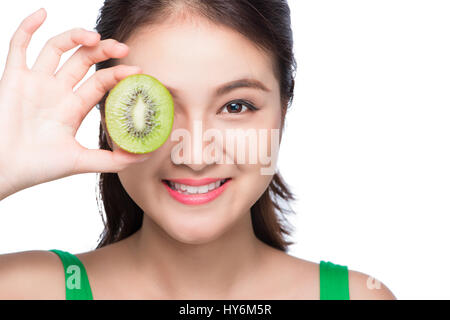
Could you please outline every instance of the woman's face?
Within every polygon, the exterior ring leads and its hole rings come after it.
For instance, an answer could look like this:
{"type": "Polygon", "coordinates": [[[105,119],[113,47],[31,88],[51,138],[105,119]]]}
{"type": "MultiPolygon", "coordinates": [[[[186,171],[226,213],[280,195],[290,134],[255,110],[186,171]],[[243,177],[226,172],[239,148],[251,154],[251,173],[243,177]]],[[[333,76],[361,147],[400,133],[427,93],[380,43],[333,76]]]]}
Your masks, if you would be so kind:
{"type": "MultiPolygon", "coordinates": [[[[246,163],[238,162],[237,156],[240,151],[226,146],[227,130],[231,129],[255,130],[256,134],[260,128],[266,131],[266,137],[259,136],[258,140],[266,149],[266,155],[271,156],[271,129],[280,129],[281,115],[279,84],[275,77],[271,58],[256,47],[246,38],[230,29],[214,25],[204,20],[198,19],[194,21],[180,20],[142,29],[125,42],[129,47],[129,55],[118,62],[141,67],[144,73],[155,77],[170,90],[174,99],[174,119],[172,133],[183,127],[190,135],[192,144],[184,145],[180,155],[191,153],[192,157],[200,155],[200,162],[178,163],[172,156],[172,151],[182,140],[169,138],[162,147],[152,152],[152,157],[147,161],[130,166],[118,174],[121,182],[128,194],[145,213],[144,220],[149,218],[174,239],[187,244],[198,244],[210,242],[248,218],[249,210],[269,185],[274,174],[262,174],[260,169],[270,165],[262,163],[257,152],[257,163],[249,163],[249,154],[252,148],[248,145],[249,139],[245,140],[246,163]],[[197,179],[212,178],[216,179],[231,178],[220,195],[211,200],[198,204],[189,203],[189,196],[174,197],[163,180],[186,179],[197,179]],[[210,129],[217,129],[222,135],[222,144],[215,144],[216,149],[222,157],[222,163],[208,163],[195,145],[197,140],[205,149],[217,140],[201,142],[202,135],[194,135],[195,122],[201,125],[201,134],[210,129]],[[261,82],[269,91],[248,87],[240,87],[217,95],[217,88],[238,79],[251,79],[261,82]],[[252,105],[260,110],[251,111],[252,105]]],[[[113,150],[118,149],[117,145],[113,143],[113,150]]]]}

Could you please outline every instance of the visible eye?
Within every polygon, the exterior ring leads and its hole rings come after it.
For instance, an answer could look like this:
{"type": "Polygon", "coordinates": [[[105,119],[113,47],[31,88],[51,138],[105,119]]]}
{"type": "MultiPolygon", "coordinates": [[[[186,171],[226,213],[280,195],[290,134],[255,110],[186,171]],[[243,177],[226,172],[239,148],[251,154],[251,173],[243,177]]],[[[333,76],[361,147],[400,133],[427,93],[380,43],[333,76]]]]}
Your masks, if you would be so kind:
{"type": "Polygon", "coordinates": [[[253,106],[252,103],[242,100],[237,100],[229,103],[224,106],[221,110],[225,110],[227,111],[223,113],[238,114],[240,114],[248,110],[253,111],[251,112],[255,111],[259,110],[259,109],[253,106]]]}

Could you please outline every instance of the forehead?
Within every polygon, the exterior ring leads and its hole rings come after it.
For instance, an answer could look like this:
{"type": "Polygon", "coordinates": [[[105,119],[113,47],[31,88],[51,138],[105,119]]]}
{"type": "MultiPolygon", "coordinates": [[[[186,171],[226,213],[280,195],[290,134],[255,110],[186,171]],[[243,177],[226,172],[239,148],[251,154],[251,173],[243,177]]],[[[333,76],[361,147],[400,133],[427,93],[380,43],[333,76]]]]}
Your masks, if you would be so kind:
{"type": "Polygon", "coordinates": [[[216,87],[224,82],[240,78],[254,78],[261,81],[269,87],[274,88],[277,82],[275,78],[272,58],[244,36],[234,30],[199,19],[194,22],[188,20],[172,21],[161,24],[143,27],[136,31],[125,43],[131,48],[127,57],[120,59],[120,63],[131,65],[137,65],[143,68],[144,72],[154,76],[164,83],[178,87],[194,82],[203,88],[208,87],[216,87]]]}

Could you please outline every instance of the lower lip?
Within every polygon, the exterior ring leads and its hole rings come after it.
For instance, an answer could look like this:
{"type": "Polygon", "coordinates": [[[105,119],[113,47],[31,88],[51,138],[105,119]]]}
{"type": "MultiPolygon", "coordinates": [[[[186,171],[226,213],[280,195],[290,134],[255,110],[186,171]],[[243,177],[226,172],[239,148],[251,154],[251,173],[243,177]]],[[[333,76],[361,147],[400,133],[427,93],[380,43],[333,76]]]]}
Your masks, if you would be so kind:
{"type": "Polygon", "coordinates": [[[166,183],[162,182],[166,189],[173,198],[181,203],[189,205],[198,205],[202,204],[207,203],[217,198],[228,186],[231,179],[228,179],[224,184],[217,188],[206,193],[198,194],[184,194],[180,193],[175,190],[171,189],[166,183]]]}

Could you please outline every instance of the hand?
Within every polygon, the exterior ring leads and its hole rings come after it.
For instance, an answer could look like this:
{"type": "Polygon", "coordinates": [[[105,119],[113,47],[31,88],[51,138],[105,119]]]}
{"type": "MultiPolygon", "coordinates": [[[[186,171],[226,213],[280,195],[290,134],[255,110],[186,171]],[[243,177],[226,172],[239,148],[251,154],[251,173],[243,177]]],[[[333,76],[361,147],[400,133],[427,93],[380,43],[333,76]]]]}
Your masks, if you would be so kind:
{"type": "Polygon", "coordinates": [[[74,92],[74,88],[84,77],[93,64],[111,58],[122,58],[128,54],[128,47],[112,39],[100,40],[100,34],[79,28],[67,31],[52,38],[46,43],[31,69],[26,66],[26,51],[33,34],[42,24],[46,17],[46,10],[40,9],[23,20],[11,39],[6,65],[0,83],[0,187],[7,188],[9,194],[45,182],[76,174],[95,172],[119,172],[134,163],[144,160],[150,156],[129,153],[121,149],[113,151],[86,149],[76,141],[75,135],[85,117],[104,95],[122,79],[132,74],[141,73],[141,69],[135,66],[120,65],[97,71],[74,92]],[[82,46],[56,72],[62,54],[78,45],[82,46]]]}

